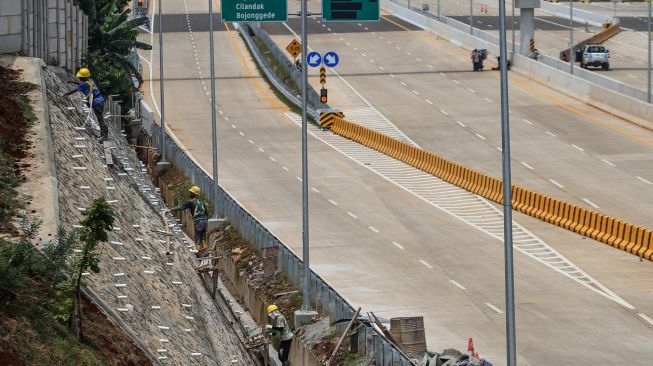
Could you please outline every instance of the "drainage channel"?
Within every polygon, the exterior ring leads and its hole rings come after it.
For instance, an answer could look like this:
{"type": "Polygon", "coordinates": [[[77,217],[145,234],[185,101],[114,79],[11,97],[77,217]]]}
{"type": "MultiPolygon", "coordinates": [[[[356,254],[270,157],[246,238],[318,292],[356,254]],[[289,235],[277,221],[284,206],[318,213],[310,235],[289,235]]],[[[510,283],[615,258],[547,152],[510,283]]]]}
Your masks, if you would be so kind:
{"type": "MultiPolygon", "coordinates": [[[[501,210],[486,199],[377,151],[309,123],[309,133],[316,138],[342,154],[394,184],[444,212],[500,241],[503,241],[503,214],[501,210]]],[[[613,301],[629,309],[634,309],[634,307],[600,283],[541,239],[513,220],[513,245],[516,250],[572,280],[613,301]]],[[[401,133],[389,121],[371,116],[364,111],[346,112],[347,117],[358,115],[362,117],[360,124],[379,131],[391,131],[401,133]]],[[[301,116],[295,113],[289,112],[285,115],[297,125],[301,125],[301,116]]]]}

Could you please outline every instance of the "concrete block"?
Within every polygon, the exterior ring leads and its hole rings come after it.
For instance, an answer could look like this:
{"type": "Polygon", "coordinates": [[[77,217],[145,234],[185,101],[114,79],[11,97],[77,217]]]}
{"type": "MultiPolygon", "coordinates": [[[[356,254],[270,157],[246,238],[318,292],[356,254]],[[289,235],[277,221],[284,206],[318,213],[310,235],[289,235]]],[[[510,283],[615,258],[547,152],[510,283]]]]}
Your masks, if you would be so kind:
{"type": "Polygon", "coordinates": [[[10,35],[0,35],[0,53],[6,53],[21,52],[21,47],[22,39],[20,34],[14,34],[10,35]]]}
{"type": "Polygon", "coordinates": [[[315,311],[311,310],[306,311],[302,310],[297,310],[294,314],[294,320],[295,328],[311,323],[313,318],[319,314],[315,311]]]}
{"type": "Polygon", "coordinates": [[[20,15],[22,9],[21,4],[21,0],[3,0],[1,1],[0,2],[0,15],[20,15]]]}
{"type": "Polygon", "coordinates": [[[516,0],[515,3],[515,7],[518,8],[540,8],[541,4],[540,0],[516,0]]]}

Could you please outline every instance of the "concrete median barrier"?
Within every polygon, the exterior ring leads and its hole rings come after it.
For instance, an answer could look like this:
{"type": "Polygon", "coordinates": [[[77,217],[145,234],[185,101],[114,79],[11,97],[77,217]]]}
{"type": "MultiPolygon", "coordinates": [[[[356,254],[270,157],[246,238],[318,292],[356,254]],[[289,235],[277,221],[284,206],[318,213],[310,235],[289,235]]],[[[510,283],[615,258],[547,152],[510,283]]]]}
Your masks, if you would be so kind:
{"type": "MultiPolygon", "coordinates": [[[[622,221],[590,209],[557,199],[513,184],[512,189],[512,207],[517,211],[601,242],[648,260],[652,260],[653,252],[653,236],[650,230],[640,226],[622,221]]],[[[336,116],[330,128],[332,132],[378,151],[423,171],[499,204],[503,204],[503,184],[501,180],[479,172],[376,131],[336,116]]]]}

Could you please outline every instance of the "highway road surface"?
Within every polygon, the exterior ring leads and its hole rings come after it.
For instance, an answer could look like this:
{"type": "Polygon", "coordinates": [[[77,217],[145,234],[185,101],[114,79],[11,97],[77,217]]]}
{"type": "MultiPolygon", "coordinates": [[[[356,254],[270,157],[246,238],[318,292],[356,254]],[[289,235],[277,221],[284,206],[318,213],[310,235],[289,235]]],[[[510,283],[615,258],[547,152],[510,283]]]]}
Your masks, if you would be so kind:
{"type": "MultiPolygon", "coordinates": [[[[429,348],[438,351],[452,347],[464,349],[468,338],[473,336],[479,352],[497,365],[505,364],[503,266],[500,210],[476,196],[325,131],[311,128],[310,151],[311,266],[355,306],[389,317],[424,315],[429,348]]],[[[469,73],[468,54],[424,32],[418,31],[390,17],[379,23],[324,26],[312,19],[311,28],[325,31],[310,38],[311,48],[339,51],[341,80],[331,75],[328,82],[334,103],[358,118],[427,149],[495,175],[499,168],[497,73],[469,73]]],[[[653,265],[636,257],[519,214],[515,218],[518,358],[521,365],[552,365],[621,362],[625,359],[645,364],[653,351],[653,293],[653,265]]],[[[579,202],[589,198],[619,213],[629,213],[619,202],[631,189],[636,211],[629,216],[650,223],[645,208],[649,186],[632,175],[644,175],[649,145],[630,136],[640,133],[647,142],[652,137],[628,124],[600,112],[526,79],[514,77],[512,91],[516,181],[579,202]],[[547,180],[557,178],[562,189],[547,180]],[[596,181],[602,176],[606,189],[596,181]],[[618,192],[604,192],[617,186],[618,192]]],[[[301,166],[299,117],[278,101],[256,68],[232,24],[220,25],[216,34],[219,171],[219,183],[297,253],[301,256],[301,166]]],[[[211,167],[208,35],[198,16],[207,10],[204,1],[186,0],[164,9],[171,28],[164,27],[167,127],[180,144],[207,169],[211,167]]],[[[144,33],[142,39],[154,44],[154,51],[141,53],[146,83],[145,97],[150,105],[159,105],[158,34],[144,33]]],[[[290,30],[276,26],[275,39],[287,44],[290,30]]]]}

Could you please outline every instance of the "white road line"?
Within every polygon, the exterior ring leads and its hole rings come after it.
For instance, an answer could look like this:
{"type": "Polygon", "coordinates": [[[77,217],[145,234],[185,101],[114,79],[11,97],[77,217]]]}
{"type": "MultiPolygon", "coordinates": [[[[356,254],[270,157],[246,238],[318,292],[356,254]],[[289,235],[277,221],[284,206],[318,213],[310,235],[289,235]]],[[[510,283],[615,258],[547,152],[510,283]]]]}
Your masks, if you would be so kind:
{"type": "Polygon", "coordinates": [[[393,74],[389,74],[390,77],[395,78],[395,75],[393,74]]]}
{"type": "Polygon", "coordinates": [[[368,230],[369,229],[374,232],[377,233],[379,233],[379,230],[371,226],[368,226],[368,230]]]}
{"type": "Polygon", "coordinates": [[[236,127],[236,125],[232,124],[231,125],[231,126],[234,130],[236,127]]]}
{"type": "Polygon", "coordinates": [[[376,62],[372,59],[370,59],[369,62],[374,64],[376,62]]]}
{"type": "Polygon", "coordinates": [[[528,124],[533,125],[533,122],[530,121],[526,119],[522,119],[522,121],[528,124]]]}
{"type": "Polygon", "coordinates": [[[465,128],[466,126],[465,124],[459,121],[457,121],[455,122],[461,126],[461,127],[465,128]]]}
{"type": "Polygon", "coordinates": [[[501,152],[502,152],[502,148],[500,147],[496,147],[497,150],[501,152]]]}
{"type": "Polygon", "coordinates": [[[419,262],[425,266],[430,269],[434,269],[433,268],[430,264],[425,261],[420,259],[419,262]]]}
{"type": "Polygon", "coordinates": [[[422,62],[422,59],[418,58],[416,58],[417,63],[418,62],[422,62]]]}
{"type": "Polygon", "coordinates": [[[352,45],[348,42],[346,42],[347,47],[348,46],[350,46],[352,45]]]}
{"type": "Polygon", "coordinates": [[[646,315],[642,313],[639,313],[638,316],[643,319],[650,324],[653,325],[653,319],[652,319],[646,315]]]}
{"type": "Polygon", "coordinates": [[[444,111],[446,110],[440,109],[440,112],[446,116],[450,115],[447,113],[449,112],[444,111]]]}
{"type": "Polygon", "coordinates": [[[241,131],[237,132],[242,136],[245,136],[243,132],[241,131]]]}
{"type": "Polygon", "coordinates": [[[601,159],[602,161],[603,162],[613,167],[616,167],[616,165],[609,161],[605,159],[601,159]]]}
{"type": "Polygon", "coordinates": [[[534,168],[525,162],[521,162],[521,166],[522,165],[527,168],[531,170],[534,170],[534,168]]]}
{"type": "Polygon", "coordinates": [[[406,249],[400,244],[394,241],[391,243],[396,246],[398,248],[402,250],[406,249]]]}
{"type": "Polygon", "coordinates": [[[319,190],[314,187],[311,188],[314,192],[319,194],[321,192],[319,190]]]}
{"type": "Polygon", "coordinates": [[[472,93],[475,93],[475,90],[471,89],[472,88],[468,88],[466,89],[472,93]]]}
{"type": "Polygon", "coordinates": [[[254,143],[251,139],[247,141],[251,144],[255,144],[254,143]]]}
{"type": "Polygon", "coordinates": [[[601,208],[599,206],[589,200],[585,198],[583,198],[582,201],[583,201],[595,208],[597,209],[601,208]]]}
{"type": "Polygon", "coordinates": [[[297,175],[296,179],[301,182],[302,182],[302,178],[298,176],[297,175]]]}
{"type": "Polygon", "coordinates": [[[276,159],[273,157],[269,157],[270,160],[274,162],[276,162],[276,159]]]}
{"type": "Polygon", "coordinates": [[[328,198],[328,203],[329,201],[332,205],[337,206],[338,206],[338,203],[336,201],[329,199],[328,198]]]}
{"type": "Polygon", "coordinates": [[[553,137],[557,137],[557,135],[547,130],[546,133],[551,136],[553,137]]]}
{"type": "Polygon", "coordinates": [[[483,135],[476,133],[475,134],[478,138],[482,140],[486,140],[486,139],[483,135]]]}
{"type": "Polygon", "coordinates": [[[645,183],[649,184],[649,185],[653,184],[653,183],[639,176],[635,177],[645,183]]]}
{"type": "Polygon", "coordinates": [[[412,90],[412,91],[415,95],[419,95],[419,92],[415,90],[412,90]]]}
{"type": "Polygon", "coordinates": [[[358,218],[356,215],[351,212],[348,211],[347,214],[353,218],[356,219],[358,218]]]}
{"type": "Polygon", "coordinates": [[[378,66],[379,69],[383,71],[384,70],[385,70],[383,66],[378,66]]]}
{"type": "Polygon", "coordinates": [[[466,290],[466,288],[461,284],[454,280],[451,280],[449,281],[453,284],[457,287],[463,290],[466,290]]]}
{"type": "Polygon", "coordinates": [[[259,147],[258,146],[258,150],[261,152],[264,152],[264,149],[259,147]]]}
{"type": "Polygon", "coordinates": [[[425,102],[432,105],[433,104],[430,100],[426,99],[425,98],[425,102]]]}
{"type": "Polygon", "coordinates": [[[494,102],[490,99],[486,97],[484,97],[484,100],[490,103],[492,103],[494,102]]]}
{"type": "Polygon", "coordinates": [[[402,86],[406,86],[408,84],[404,83],[406,82],[400,81],[400,83],[402,86]]]}
{"type": "Polygon", "coordinates": [[[565,187],[556,181],[552,179],[549,179],[549,183],[550,182],[556,186],[561,189],[565,187]]]}
{"type": "Polygon", "coordinates": [[[283,166],[282,165],[282,169],[286,171],[290,171],[289,170],[287,167],[283,166]]]}
{"type": "Polygon", "coordinates": [[[571,146],[576,149],[580,151],[584,151],[584,149],[574,144],[571,145],[571,146]]]}
{"type": "Polygon", "coordinates": [[[454,79],[453,82],[459,85],[461,84],[460,81],[454,79]]]}
{"type": "Polygon", "coordinates": [[[501,314],[505,313],[500,309],[490,303],[487,303],[486,301],[485,305],[496,312],[500,314],[501,314]]]}
{"type": "Polygon", "coordinates": [[[433,69],[434,67],[432,65],[428,64],[427,67],[433,69]]]}

